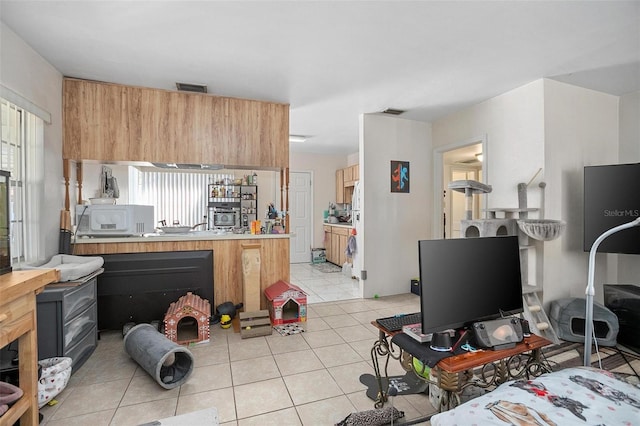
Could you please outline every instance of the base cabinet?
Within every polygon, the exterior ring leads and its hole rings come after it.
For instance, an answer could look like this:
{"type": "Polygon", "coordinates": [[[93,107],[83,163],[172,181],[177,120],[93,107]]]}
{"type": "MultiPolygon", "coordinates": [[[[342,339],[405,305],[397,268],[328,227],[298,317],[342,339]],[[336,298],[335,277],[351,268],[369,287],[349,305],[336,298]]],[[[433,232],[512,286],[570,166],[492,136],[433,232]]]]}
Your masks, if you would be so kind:
{"type": "Polygon", "coordinates": [[[347,246],[349,231],[349,227],[341,227],[328,225],[324,225],[326,257],[327,261],[335,264],[341,267],[347,260],[345,252],[347,246]]]}

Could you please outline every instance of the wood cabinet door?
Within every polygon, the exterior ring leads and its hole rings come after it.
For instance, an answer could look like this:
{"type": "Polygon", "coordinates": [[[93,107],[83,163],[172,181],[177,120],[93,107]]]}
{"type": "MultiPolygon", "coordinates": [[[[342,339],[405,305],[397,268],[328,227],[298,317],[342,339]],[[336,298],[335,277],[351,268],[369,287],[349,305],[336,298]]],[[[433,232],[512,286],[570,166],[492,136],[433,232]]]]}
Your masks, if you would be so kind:
{"type": "Polygon", "coordinates": [[[284,169],[289,166],[289,105],[190,93],[136,87],[74,79],[64,79],[63,98],[63,158],[77,160],[167,162],[195,164],[221,164],[231,167],[236,166],[284,169]]]}
{"type": "Polygon", "coordinates": [[[323,228],[325,229],[325,233],[324,242],[326,258],[328,262],[333,262],[332,238],[331,227],[326,226],[323,228]]]}
{"type": "Polygon", "coordinates": [[[345,202],[344,197],[344,169],[340,169],[336,171],[336,203],[343,203],[345,202]]]}
{"type": "Polygon", "coordinates": [[[337,265],[341,265],[340,262],[340,245],[339,247],[340,241],[340,236],[332,233],[332,263],[336,264],[337,265]]]}
{"type": "Polygon", "coordinates": [[[350,167],[348,167],[343,169],[343,181],[345,182],[349,182],[353,180],[352,175],[352,168],[350,167]]]}
{"type": "Polygon", "coordinates": [[[352,170],[351,175],[353,181],[359,181],[359,164],[354,164],[356,165],[351,166],[352,170]]]}
{"type": "Polygon", "coordinates": [[[338,265],[341,266],[346,262],[346,256],[345,252],[347,246],[348,236],[344,235],[338,235],[338,244],[339,258],[338,265]]]}
{"type": "Polygon", "coordinates": [[[129,133],[129,108],[128,93],[125,87],[116,85],[97,84],[93,82],[78,80],[65,80],[63,94],[63,136],[63,158],[115,161],[128,159],[129,133]]]}

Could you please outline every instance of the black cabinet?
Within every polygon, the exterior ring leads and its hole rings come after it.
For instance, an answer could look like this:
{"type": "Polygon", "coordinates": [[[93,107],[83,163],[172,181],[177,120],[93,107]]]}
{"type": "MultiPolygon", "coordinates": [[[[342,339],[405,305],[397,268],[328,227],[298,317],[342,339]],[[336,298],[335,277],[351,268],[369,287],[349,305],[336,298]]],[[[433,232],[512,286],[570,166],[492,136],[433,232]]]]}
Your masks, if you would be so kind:
{"type": "Polygon", "coordinates": [[[617,342],[637,352],[640,352],[640,286],[635,285],[613,284],[604,284],[604,296],[605,306],[615,313],[618,318],[619,326],[619,331],[617,337],[617,342]]]}
{"type": "Polygon", "coordinates": [[[95,349],[97,344],[97,273],[85,281],[70,283],[59,283],[47,286],[37,297],[38,355],[38,359],[64,356],[72,358],[72,367],[74,372],[85,362],[95,349]]]}

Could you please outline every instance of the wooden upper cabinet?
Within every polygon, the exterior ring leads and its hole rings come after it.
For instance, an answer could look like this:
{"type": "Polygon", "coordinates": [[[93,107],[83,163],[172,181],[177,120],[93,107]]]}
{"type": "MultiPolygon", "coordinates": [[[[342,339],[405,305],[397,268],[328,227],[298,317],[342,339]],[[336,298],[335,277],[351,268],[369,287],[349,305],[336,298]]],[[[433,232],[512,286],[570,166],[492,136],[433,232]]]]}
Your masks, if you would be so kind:
{"type": "Polygon", "coordinates": [[[227,166],[243,166],[261,168],[287,168],[289,161],[289,105],[199,94],[143,88],[73,79],[64,79],[63,105],[64,125],[63,158],[75,160],[166,162],[204,164],[221,164],[227,166]]]}
{"type": "Polygon", "coordinates": [[[344,169],[339,169],[337,170],[336,171],[336,198],[335,202],[338,203],[343,203],[345,202],[344,197],[344,169]]]}

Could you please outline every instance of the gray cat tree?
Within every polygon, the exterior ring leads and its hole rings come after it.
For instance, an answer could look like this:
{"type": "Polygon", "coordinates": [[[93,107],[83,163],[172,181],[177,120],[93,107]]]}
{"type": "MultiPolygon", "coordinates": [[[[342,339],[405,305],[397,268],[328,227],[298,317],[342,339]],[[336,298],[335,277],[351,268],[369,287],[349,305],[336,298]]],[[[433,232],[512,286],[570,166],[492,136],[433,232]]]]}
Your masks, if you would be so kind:
{"type": "Polygon", "coordinates": [[[466,206],[466,219],[461,221],[461,235],[466,238],[517,235],[521,252],[521,268],[523,292],[524,317],[529,323],[531,331],[555,343],[560,343],[543,308],[539,297],[543,290],[543,247],[542,242],[558,238],[564,229],[565,223],[561,221],[544,219],[544,193],[545,183],[541,182],[539,186],[542,192],[540,208],[528,208],[527,203],[527,189],[540,171],[540,169],[527,185],[523,183],[518,184],[518,208],[495,208],[487,209],[487,219],[472,219],[472,196],[491,193],[492,186],[471,180],[464,180],[452,181],[448,188],[465,194],[466,206]],[[529,212],[539,212],[540,219],[528,219],[529,212]]]}

